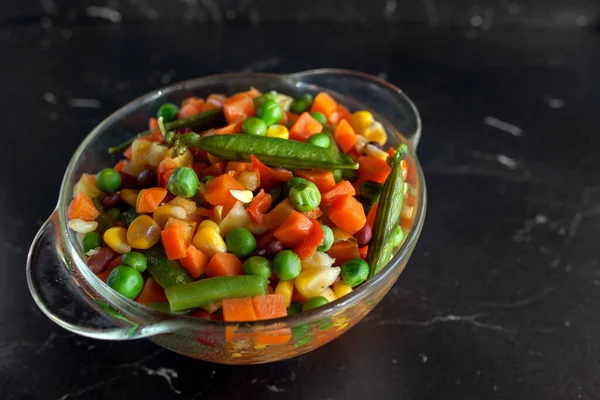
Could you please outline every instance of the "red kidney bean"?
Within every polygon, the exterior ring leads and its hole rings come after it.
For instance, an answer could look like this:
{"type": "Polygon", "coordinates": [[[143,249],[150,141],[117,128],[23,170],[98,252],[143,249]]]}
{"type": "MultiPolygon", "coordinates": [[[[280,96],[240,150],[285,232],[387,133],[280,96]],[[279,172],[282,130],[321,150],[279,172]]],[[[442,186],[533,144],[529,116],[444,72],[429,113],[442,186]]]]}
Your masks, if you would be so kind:
{"type": "Polygon", "coordinates": [[[285,246],[284,245],[281,241],[273,241],[268,244],[266,251],[266,257],[272,260],[275,256],[277,254],[283,250],[284,250],[285,246]]]}
{"type": "Polygon", "coordinates": [[[354,234],[354,236],[357,240],[358,244],[359,247],[363,247],[369,244],[370,241],[372,237],[372,230],[369,224],[365,224],[363,228],[354,234]]]}
{"type": "Polygon", "coordinates": [[[121,171],[121,172],[118,173],[121,175],[122,181],[121,187],[125,189],[133,189],[137,188],[137,179],[134,177],[128,174],[121,171]]]}
{"type": "Polygon", "coordinates": [[[96,274],[100,274],[105,271],[110,263],[120,255],[114,251],[109,247],[101,247],[96,254],[93,255],[88,258],[87,263],[90,269],[96,274]]]}
{"type": "Polygon", "coordinates": [[[154,170],[148,168],[141,171],[137,178],[137,186],[141,189],[156,186],[157,182],[156,177],[154,170]]]}
{"type": "Polygon", "coordinates": [[[106,195],[102,201],[102,205],[105,210],[109,210],[108,209],[117,207],[121,200],[119,193],[111,193],[106,195]]]}

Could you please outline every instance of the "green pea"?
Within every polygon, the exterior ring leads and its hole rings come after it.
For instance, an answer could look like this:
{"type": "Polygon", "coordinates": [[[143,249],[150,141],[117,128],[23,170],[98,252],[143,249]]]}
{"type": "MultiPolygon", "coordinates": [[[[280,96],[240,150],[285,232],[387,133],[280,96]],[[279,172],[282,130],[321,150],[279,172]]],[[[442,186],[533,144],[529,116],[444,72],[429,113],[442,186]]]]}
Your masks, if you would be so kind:
{"type": "Polygon", "coordinates": [[[198,190],[199,182],[198,178],[194,170],[188,167],[177,167],[174,171],[169,180],[168,185],[168,189],[173,195],[188,198],[190,198],[194,196],[198,190]]]}
{"type": "Polygon", "coordinates": [[[266,258],[258,256],[252,256],[247,259],[243,264],[243,268],[244,274],[249,275],[255,275],[262,276],[266,279],[271,279],[272,273],[270,262],[266,258]]]}
{"type": "Polygon", "coordinates": [[[163,122],[169,122],[173,121],[178,118],[177,117],[179,111],[179,107],[176,105],[172,103],[164,103],[166,104],[162,104],[158,110],[157,114],[157,118],[163,117],[163,122]]]}
{"type": "Polygon", "coordinates": [[[301,302],[294,302],[290,304],[290,305],[287,309],[288,316],[290,316],[298,313],[302,311],[302,307],[303,303],[301,302]]]}
{"type": "Polygon", "coordinates": [[[121,186],[122,182],[121,175],[117,171],[112,168],[105,168],[96,174],[96,185],[101,191],[106,192],[112,193],[118,191],[121,186]]]}
{"type": "Polygon", "coordinates": [[[251,232],[246,229],[241,227],[238,227],[233,229],[227,233],[225,242],[226,242],[228,252],[232,253],[242,258],[246,257],[254,251],[256,247],[256,240],[251,232]]]}
{"type": "Polygon", "coordinates": [[[267,129],[267,124],[261,119],[254,117],[250,117],[243,122],[242,127],[242,132],[248,134],[254,135],[265,136],[267,129]]]}
{"type": "Polygon", "coordinates": [[[329,136],[325,134],[321,133],[313,135],[307,139],[307,143],[309,143],[319,147],[326,148],[326,149],[330,147],[331,145],[331,140],[329,136]]]}
{"type": "Polygon", "coordinates": [[[96,232],[87,232],[83,238],[82,243],[84,254],[86,254],[91,250],[102,247],[102,238],[100,234],[96,232]]]}
{"type": "Polygon", "coordinates": [[[342,176],[343,180],[347,180],[352,181],[356,180],[358,178],[358,174],[356,171],[348,169],[343,169],[342,172],[342,176]]]}
{"type": "Polygon", "coordinates": [[[121,211],[117,208],[112,208],[106,211],[106,213],[110,216],[115,219],[119,219],[121,215],[121,211]]]}
{"type": "Polygon", "coordinates": [[[311,115],[313,118],[323,125],[326,125],[327,122],[326,117],[323,113],[319,112],[312,112],[311,115]]]}
{"type": "Polygon", "coordinates": [[[334,235],[332,230],[329,226],[322,224],[321,223],[322,230],[323,230],[325,235],[323,240],[323,244],[321,246],[317,247],[317,251],[321,252],[325,252],[329,250],[331,247],[334,241],[334,235]]]}
{"type": "Polygon", "coordinates": [[[301,270],[301,262],[298,256],[293,251],[289,250],[283,250],[276,255],[273,260],[273,270],[275,274],[279,279],[284,280],[289,280],[294,279],[300,274],[301,270]]]}
{"type": "Polygon", "coordinates": [[[311,211],[318,207],[321,201],[321,196],[320,192],[315,184],[307,181],[308,182],[302,182],[292,186],[289,192],[289,199],[297,211],[304,212],[311,211]]]}
{"type": "Polygon", "coordinates": [[[303,304],[302,309],[303,312],[311,310],[320,307],[329,303],[328,299],[322,296],[315,296],[307,301],[303,304]]]}
{"type": "Polygon", "coordinates": [[[141,291],[144,283],[142,276],[136,269],[128,266],[121,265],[112,270],[107,279],[107,284],[114,290],[122,295],[131,299],[135,299],[141,291]]]}
{"type": "Polygon", "coordinates": [[[294,185],[305,182],[309,182],[306,179],[298,177],[292,177],[287,181],[286,186],[287,191],[289,192],[289,191],[294,185]]]}
{"type": "Polygon", "coordinates": [[[210,176],[206,176],[200,180],[204,183],[208,182],[210,180],[215,179],[215,176],[209,175],[210,176]]]}
{"type": "Polygon", "coordinates": [[[282,116],[282,111],[280,106],[274,100],[268,99],[257,109],[256,114],[259,118],[263,120],[267,126],[269,126],[277,123],[281,120],[282,116]]]}
{"type": "Polygon", "coordinates": [[[138,252],[129,252],[122,256],[122,261],[121,259],[122,264],[133,268],[139,272],[144,272],[147,268],[147,262],[146,257],[142,254],[138,252]]]}
{"type": "Polygon", "coordinates": [[[404,242],[405,236],[403,230],[400,226],[398,226],[394,235],[393,243],[393,247],[395,247],[399,246],[404,242]]]}
{"type": "Polygon", "coordinates": [[[259,108],[262,105],[268,100],[276,100],[277,92],[275,91],[269,91],[260,96],[256,97],[254,100],[253,99],[255,108],[259,108]]]}
{"type": "Polygon", "coordinates": [[[309,94],[304,94],[294,99],[290,107],[292,111],[299,114],[308,110],[311,106],[313,101],[313,97],[309,94]]]}
{"type": "Polygon", "coordinates": [[[344,282],[350,286],[354,287],[360,284],[365,281],[369,273],[369,267],[366,261],[363,260],[363,259],[358,258],[347,261],[341,265],[341,277],[344,282]]]}

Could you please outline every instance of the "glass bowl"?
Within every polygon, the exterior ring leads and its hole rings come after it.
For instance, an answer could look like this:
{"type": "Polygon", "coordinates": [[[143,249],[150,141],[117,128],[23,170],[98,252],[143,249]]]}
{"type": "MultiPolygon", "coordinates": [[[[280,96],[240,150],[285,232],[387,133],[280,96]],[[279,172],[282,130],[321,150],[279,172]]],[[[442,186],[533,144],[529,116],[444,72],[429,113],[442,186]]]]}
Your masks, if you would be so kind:
{"type": "Polygon", "coordinates": [[[57,324],[70,331],[86,337],[109,340],[127,340],[146,338],[163,347],[196,359],[225,364],[258,364],[290,358],[313,350],[341,335],[365,317],[392,287],[408,261],[415,246],[424,221],[426,205],[426,189],[422,170],[414,152],[421,133],[420,117],[412,101],[398,88],[379,78],[355,71],[322,69],[287,75],[264,73],[223,74],[185,81],[149,93],[124,106],[99,124],[80,145],[68,165],[61,187],[56,209],[40,229],[30,248],[27,263],[27,278],[30,291],[39,308],[57,324]],[[74,185],[83,172],[92,173],[116,162],[120,155],[108,155],[107,148],[131,137],[133,133],[146,129],[148,119],[164,101],[177,103],[189,96],[205,97],[211,93],[229,94],[247,90],[251,85],[264,92],[273,89],[293,96],[303,93],[315,94],[325,90],[351,110],[369,109],[385,127],[389,137],[389,144],[395,146],[402,142],[407,143],[416,172],[418,197],[413,225],[403,245],[379,274],[346,296],[317,309],[273,320],[242,323],[211,321],[158,311],[139,304],[114,292],[88,268],[74,233],[67,228],[67,211],[74,185]]]}

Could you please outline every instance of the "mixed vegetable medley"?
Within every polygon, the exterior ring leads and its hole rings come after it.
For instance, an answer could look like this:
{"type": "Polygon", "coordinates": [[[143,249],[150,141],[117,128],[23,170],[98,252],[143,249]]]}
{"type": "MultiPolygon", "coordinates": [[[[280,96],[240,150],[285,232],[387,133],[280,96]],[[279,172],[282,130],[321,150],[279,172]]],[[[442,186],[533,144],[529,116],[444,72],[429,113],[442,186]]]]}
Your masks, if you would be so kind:
{"type": "Polygon", "coordinates": [[[228,97],[215,93],[204,99],[189,97],[180,104],[163,104],[149,121],[149,130],[108,151],[123,154],[123,160],[92,175],[83,173],[76,185],[68,211],[68,227],[76,232],[91,270],[115,291],[146,306],[173,313],[187,313],[198,318],[241,322],[277,318],[317,308],[344,296],[376,274],[390,259],[394,249],[401,245],[412,223],[416,200],[416,175],[405,145],[386,148],[387,135],[383,126],[367,111],[350,112],[324,91],[313,98],[308,93],[295,98],[272,91],[262,94],[254,88],[228,97]]]}

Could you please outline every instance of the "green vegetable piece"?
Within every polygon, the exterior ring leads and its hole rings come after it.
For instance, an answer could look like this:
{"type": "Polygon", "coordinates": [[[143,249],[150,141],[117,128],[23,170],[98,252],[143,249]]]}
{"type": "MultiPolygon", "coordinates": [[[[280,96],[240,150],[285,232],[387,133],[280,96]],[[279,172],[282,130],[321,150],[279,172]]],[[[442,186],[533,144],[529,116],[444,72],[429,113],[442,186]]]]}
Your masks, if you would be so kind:
{"type": "Polygon", "coordinates": [[[398,226],[394,235],[393,243],[393,247],[397,247],[401,245],[404,241],[405,237],[403,230],[400,226],[398,226]]]}
{"type": "Polygon", "coordinates": [[[264,277],[256,275],[242,275],[240,276],[228,276],[216,277],[204,279],[190,283],[168,287],[165,292],[172,312],[176,312],[193,308],[202,307],[210,303],[220,301],[227,298],[252,297],[266,294],[268,282],[264,277]]]}
{"type": "Polygon", "coordinates": [[[162,288],[167,288],[173,286],[185,284],[194,281],[185,268],[176,260],[169,260],[165,254],[164,250],[161,245],[157,245],[145,252],[147,263],[147,268],[150,274],[162,288]]]}
{"type": "Polygon", "coordinates": [[[328,299],[322,296],[315,296],[307,301],[303,304],[302,309],[303,312],[311,310],[320,307],[329,303],[328,299]]]}
{"type": "Polygon", "coordinates": [[[295,185],[300,183],[307,182],[307,180],[303,178],[297,177],[292,177],[287,181],[286,186],[287,191],[289,192],[290,189],[295,185]]]}
{"type": "Polygon", "coordinates": [[[121,261],[123,265],[129,266],[135,269],[139,272],[144,272],[147,268],[147,262],[146,257],[142,254],[138,252],[130,252],[123,255],[121,261]]]}
{"type": "MultiPolygon", "coordinates": [[[[183,128],[190,128],[195,131],[203,131],[208,129],[221,127],[226,124],[225,116],[224,116],[222,108],[217,108],[200,113],[187,118],[175,120],[164,124],[165,131],[172,131],[183,128]]],[[[141,132],[128,140],[116,146],[109,148],[109,153],[112,154],[119,153],[125,151],[130,144],[136,139],[142,137],[150,135],[152,132],[150,129],[145,131],[141,132]]]]}
{"type": "Polygon", "coordinates": [[[341,277],[343,281],[347,284],[352,287],[359,285],[367,279],[369,272],[369,266],[367,262],[360,258],[358,258],[347,261],[341,265],[341,277]]]}
{"type": "Polygon", "coordinates": [[[317,208],[321,201],[321,195],[319,190],[315,184],[307,181],[308,182],[302,182],[292,186],[289,192],[289,197],[290,201],[296,210],[303,212],[311,211],[317,208]]]}
{"type": "Polygon", "coordinates": [[[246,229],[242,227],[237,227],[232,229],[227,233],[225,242],[226,242],[228,252],[232,253],[236,255],[241,258],[244,258],[251,254],[256,248],[256,240],[252,233],[246,229]]]}
{"type": "Polygon", "coordinates": [[[201,183],[205,183],[209,181],[210,180],[215,178],[215,176],[210,175],[208,176],[203,177],[201,181],[203,182],[201,183]]]}
{"type": "Polygon", "coordinates": [[[325,149],[306,143],[272,137],[251,135],[217,135],[202,137],[197,134],[189,133],[181,135],[180,140],[188,146],[198,148],[223,159],[237,161],[250,161],[250,156],[253,155],[266,165],[291,169],[313,168],[328,169],[357,169],[358,165],[348,155],[325,149]]]}
{"type": "Polygon", "coordinates": [[[132,209],[122,212],[120,218],[123,223],[124,223],[126,227],[129,227],[131,224],[139,215],[133,208],[132,209]]]}
{"type": "Polygon", "coordinates": [[[342,178],[343,180],[347,180],[352,182],[356,180],[358,178],[358,174],[356,171],[347,169],[343,169],[345,170],[342,170],[342,178]]]}
{"type": "Polygon", "coordinates": [[[101,191],[106,192],[112,193],[118,191],[121,186],[122,182],[121,175],[117,171],[112,168],[103,168],[96,176],[96,185],[101,191]]]}
{"type": "Polygon", "coordinates": [[[360,195],[374,203],[376,201],[379,199],[383,186],[382,184],[377,182],[371,181],[367,181],[361,184],[360,191],[360,195]]]}
{"type": "Polygon", "coordinates": [[[321,225],[322,229],[325,235],[323,240],[323,244],[321,246],[317,247],[317,251],[321,252],[325,252],[329,250],[333,244],[334,240],[334,235],[332,230],[329,226],[322,224],[321,225]]]}
{"type": "Polygon", "coordinates": [[[265,136],[267,129],[267,124],[262,120],[255,117],[251,117],[247,119],[242,123],[242,132],[250,135],[265,136]]]}
{"type": "Polygon", "coordinates": [[[199,182],[198,178],[194,170],[188,167],[177,167],[169,179],[168,186],[169,190],[173,195],[188,198],[190,198],[194,196],[198,190],[199,182]]]}
{"type": "Polygon", "coordinates": [[[312,112],[311,115],[313,118],[323,125],[326,125],[327,122],[326,117],[322,112],[312,112]]]}
{"type": "Polygon", "coordinates": [[[343,180],[343,172],[344,170],[337,169],[332,171],[334,177],[335,183],[338,183],[343,180]]]}
{"type": "Polygon", "coordinates": [[[134,299],[138,296],[142,289],[144,281],[139,271],[127,266],[121,265],[112,270],[107,279],[107,284],[114,290],[122,295],[131,299],[134,299]]]}
{"type": "Polygon", "coordinates": [[[290,316],[298,313],[302,311],[302,307],[303,303],[301,302],[292,302],[288,308],[287,309],[288,316],[290,316]]]}
{"type": "Polygon", "coordinates": [[[406,144],[401,144],[397,149],[394,156],[387,159],[391,166],[391,171],[386,180],[383,186],[379,201],[373,229],[373,235],[369,247],[367,257],[367,262],[370,268],[369,275],[370,279],[390,260],[394,246],[394,238],[396,234],[404,196],[399,196],[398,193],[402,193],[404,181],[402,175],[401,162],[408,151],[406,144]]]}
{"type": "Polygon", "coordinates": [[[313,99],[312,95],[308,94],[304,94],[294,99],[291,105],[291,110],[294,112],[299,114],[309,110],[312,105],[313,99]]]}
{"type": "Polygon", "coordinates": [[[164,122],[169,122],[173,121],[177,119],[177,115],[179,111],[179,107],[176,105],[172,103],[165,103],[160,106],[157,113],[157,118],[158,118],[162,117],[164,122]]]}
{"type": "Polygon", "coordinates": [[[264,121],[267,126],[269,126],[277,123],[281,120],[282,116],[282,112],[281,108],[274,99],[268,99],[257,109],[256,114],[257,117],[264,121]]]}
{"type": "Polygon", "coordinates": [[[262,105],[268,100],[276,100],[277,95],[277,91],[269,91],[253,99],[254,105],[257,110],[261,105],[262,105]]]}
{"type": "Polygon", "coordinates": [[[86,254],[91,250],[102,247],[102,237],[99,233],[95,232],[87,232],[83,238],[82,243],[83,250],[84,254],[86,254]]]}
{"type": "Polygon", "coordinates": [[[115,219],[120,219],[121,215],[121,211],[117,208],[112,208],[106,211],[106,213],[110,216],[115,219]]]}
{"type": "Polygon", "coordinates": [[[279,279],[284,280],[289,280],[294,279],[300,274],[301,270],[301,262],[298,256],[293,251],[289,250],[283,250],[276,255],[273,260],[273,270],[275,274],[279,279]]]}
{"type": "Polygon", "coordinates": [[[243,270],[244,274],[249,275],[256,275],[264,277],[266,279],[270,279],[272,275],[272,271],[270,263],[266,258],[258,256],[252,256],[247,259],[243,264],[243,270]]]}
{"type": "Polygon", "coordinates": [[[308,138],[307,143],[313,144],[313,145],[327,149],[331,146],[331,140],[330,138],[327,134],[321,133],[313,135],[312,136],[308,138]]]}

